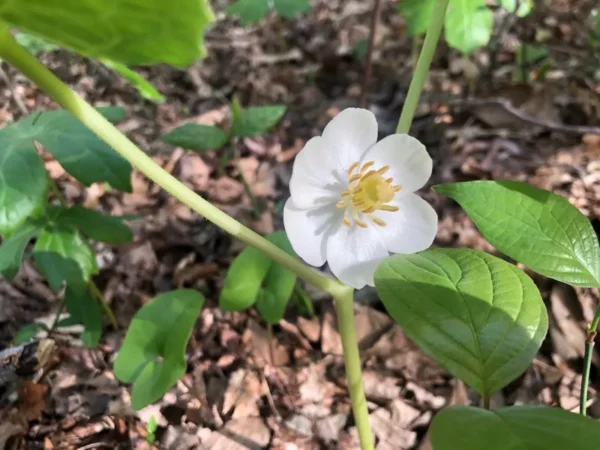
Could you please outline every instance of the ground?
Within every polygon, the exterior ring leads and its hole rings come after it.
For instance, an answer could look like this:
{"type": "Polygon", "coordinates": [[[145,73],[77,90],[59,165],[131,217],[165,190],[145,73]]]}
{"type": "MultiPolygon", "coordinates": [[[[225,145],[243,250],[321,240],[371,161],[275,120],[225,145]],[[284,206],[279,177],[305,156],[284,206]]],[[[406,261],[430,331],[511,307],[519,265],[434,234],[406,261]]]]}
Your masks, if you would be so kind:
{"type": "MultiPolygon", "coordinates": [[[[341,348],[330,297],[306,287],[315,305],[315,318],[300,314],[294,306],[274,332],[271,356],[267,331],[257,312],[222,313],[217,300],[228,265],[243,246],[134,172],[132,193],[122,195],[97,184],[85,189],[48,156],[45,165],[70,204],[80,204],[112,214],[139,214],[143,218],[131,221],[136,240],[124,246],[97,246],[102,271],[96,281],[118,317],[119,330],[107,324],[100,346],[91,350],[81,345],[77,328],[54,335],[57,349],[41,382],[24,381],[16,402],[4,407],[0,433],[0,447],[36,449],[153,448],[170,449],[357,449],[357,439],[347,394],[341,348]],[[207,299],[187,350],[188,373],[156,404],[136,413],[130,409],[130,387],[117,382],[111,368],[126,328],[137,308],[157,294],[181,287],[198,289],[207,299]],[[147,441],[147,424],[153,415],[158,425],[154,445],[147,441]]],[[[118,127],[179,180],[262,235],[282,227],[281,208],[285,200],[294,156],[342,108],[358,105],[366,58],[354,52],[355,45],[368,37],[372,2],[329,2],[314,1],[310,12],[291,22],[271,15],[258,26],[244,28],[223,13],[223,2],[215,2],[219,22],[207,34],[208,58],[183,71],[163,66],[139,69],[167,98],[159,105],[141,99],[137,92],[100,64],[60,50],[40,55],[47,65],[94,105],[123,105],[128,117],[118,127]],[[155,141],[159,135],[188,121],[229,126],[227,103],[235,94],[244,105],[285,104],[289,108],[281,124],[267,136],[238,140],[228,147],[229,163],[219,165],[222,153],[192,153],[155,141]]],[[[435,206],[441,220],[435,246],[472,248],[497,254],[456,204],[428,189],[439,182],[485,179],[518,179],[563,195],[589,217],[596,229],[600,226],[600,90],[597,53],[590,52],[584,23],[594,2],[564,2],[539,2],[533,14],[520,20],[498,11],[491,45],[467,59],[441,42],[412,129],[434,158],[434,175],[421,194],[435,206]],[[547,47],[553,64],[543,77],[538,68],[515,64],[519,41],[547,47]],[[529,81],[513,81],[525,72],[529,81]]],[[[424,354],[391,322],[373,288],[356,292],[356,316],[368,404],[378,449],[430,449],[427,428],[438,409],[453,404],[478,404],[477,396],[424,354]]],[[[529,370],[492,398],[492,405],[545,404],[575,410],[578,404],[585,331],[599,297],[596,291],[576,288],[530,273],[537,284],[550,313],[550,331],[529,370]]],[[[385,0],[373,55],[373,74],[368,86],[367,107],[377,115],[381,137],[393,133],[410,80],[414,56],[395,2],[385,0]]],[[[61,302],[28,261],[12,284],[0,278],[0,344],[7,346],[17,329],[34,320],[53,321],[61,302]]],[[[6,124],[33,110],[55,108],[55,104],[13,69],[3,63],[0,122],[6,124]]],[[[599,354],[594,353],[589,415],[600,418],[599,354]]]]}

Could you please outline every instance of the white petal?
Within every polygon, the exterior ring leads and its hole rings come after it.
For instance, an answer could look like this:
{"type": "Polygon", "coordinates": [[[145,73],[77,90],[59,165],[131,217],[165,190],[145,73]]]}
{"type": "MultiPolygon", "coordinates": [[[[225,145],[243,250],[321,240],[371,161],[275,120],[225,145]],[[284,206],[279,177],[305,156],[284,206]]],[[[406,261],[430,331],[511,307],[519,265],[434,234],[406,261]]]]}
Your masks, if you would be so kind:
{"type": "Polygon", "coordinates": [[[386,173],[385,177],[393,177],[393,184],[398,184],[402,186],[401,195],[414,192],[424,186],[431,176],[432,170],[432,160],[422,143],[416,139],[406,134],[394,134],[383,139],[367,151],[363,158],[363,162],[372,160],[376,162],[375,168],[386,165],[390,165],[390,170],[386,173]]]}
{"type": "Polygon", "coordinates": [[[383,212],[377,211],[374,215],[386,222],[387,226],[377,228],[387,245],[387,250],[393,253],[409,254],[425,250],[431,246],[436,235],[438,222],[437,214],[432,206],[416,194],[410,193],[395,198],[391,203],[399,207],[399,211],[393,212],[383,212]]]}
{"type": "Polygon", "coordinates": [[[366,109],[356,108],[347,108],[335,116],[328,124],[325,128],[322,135],[330,152],[334,155],[336,168],[339,176],[346,180],[348,169],[352,163],[360,161],[362,156],[377,140],[377,131],[378,129],[376,119],[373,113],[366,109]]]}
{"type": "Polygon", "coordinates": [[[381,260],[389,256],[385,243],[373,223],[364,229],[354,225],[347,227],[342,224],[331,230],[330,236],[326,237],[327,245],[327,259],[330,269],[337,278],[344,283],[357,289],[361,288],[367,285],[374,286],[374,273],[381,260]]]}
{"type": "Polygon", "coordinates": [[[328,147],[322,137],[312,137],[298,154],[294,162],[290,185],[290,193],[295,205],[300,208],[309,208],[338,201],[345,186],[336,175],[336,164],[332,153],[332,149],[328,147]]]}
{"type": "Polygon", "coordinates": [[[283,217],[284,221],[284,226],[289,240],[295,252],[305,261],[309,264],[315,266],[321,266],[325,263],[326,257],[326,244],[324,238],[334,223],[339,223],[342,219],[342,212],[332,205],[314,209],[301,209],[296,206],[292,198],[289,198],[285,204],[283,217]]]}

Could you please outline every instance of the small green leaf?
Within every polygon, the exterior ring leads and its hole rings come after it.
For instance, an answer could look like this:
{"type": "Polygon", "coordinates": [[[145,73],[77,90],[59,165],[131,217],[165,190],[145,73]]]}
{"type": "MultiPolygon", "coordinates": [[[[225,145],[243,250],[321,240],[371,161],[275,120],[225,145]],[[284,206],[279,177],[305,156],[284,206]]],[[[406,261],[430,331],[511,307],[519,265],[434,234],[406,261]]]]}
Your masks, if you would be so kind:
{"type": "Polygon", "coordinates": [[[445,23],[445,37],[448,44],[452,47],[467,55],[484,46],[488,43],[491,36],[493,24],[493,14],[490,9],[486,6],[485,0],[454,0],[449,3],[445,23]]]}
{"type": "Polygon", "coordinates": [[[17,275],[24,253],[26,247],[30,240],[38,234],[42,228],[42,224],[30,222],[26,222],[20,227],[14,233],[0,244],[0,273],[6,278],[11,280],[17,275]]]}
{"type": "Polygon", "coordinates": [[[272,262],[270,258],[258,250],[252,247],[247,247],[237,256],[231,265],[225,279],[224,286],[221,292],[219,303],[220,307],[226,311],[238,311],[246,309],[253,305],[256,300],[263,281],[269,271],[272,262]]]}
{"type": "Polygon", "coordinates": [[[239,119],[234,120],[231,131],[232,136],[249,137],[264,134],[278,123],[285,113],[286,107],[282,105],[271,105],[262,107],[251,107],[243,110],[239,119]]]}
{"type": "Polygon", "coordinates": [[[600,286],[600,250],[596,234],[589,220],[564,198],[550,192],[523,183],[511,181],[476,181],[471,182],[446,184],[435,186],[433,190],[452,198],[460,204],[487,240],[500,251],[538,273],[576,286],[595,287],[600,286]]]}
{"type": "Polygon", "coordinates": [[[34,56],[40,53],[52,51],[58,48],[56,45],[52,44],[41,38],[24,33],[20,32],[15,34],[15,40],[30,53],[34,55],[34,56]]]}
{"type": "Polygon", "coordinates": [[[102,308],[91,295],[88,290],[82,292],[78,292],[67,286],[64,296],[65,305],[71,317],[75,322],[84,326],[84,331],[81,336],[83,343],[88,347],[94,347],[98,345],[102,332],[102,308]]]}
{"type": "Polygon", "coordinates": [[[310,5],[309,0],[274,0],[274,7],[278,14],[289,19],[293,19],[297,14],[305,12],[310,9],[310,5]]]}
{"type": "Polygon", "coordinates": [[[43,323],[38,323],[36,322],[25,325],[21,328],[17,332],[12,339],[14,343],[25,343],[29,341],[35,337],[40,330],[49,331],[47,325],[43,323]]]}
{"type": "Polygon", "coordinates": [[[517,3],[519,6],[515,14],[519,17],[524,17],[528,15],[533,9],[533,0],[497,0],[500,6],[507,11],[514,14],[517,7],[517,3]]]}
{"type": "Polygon", "coordinates": [[[536,354],[547,331],[548,323],[547,312],[535,284],[523,271],[496,257],[469,249],[430,249],[418,254],[393,256],[382,262],[375,273],[375,285],[388,313],[402,326],[407,335],[435,360],[484,396],[489,397],[523,372],[536,354]]]}
{"type": "Polygon", "coordinates": [[[138,73],[121,63],[108,60],[103,60],[102,63],[114,71],[123,78],[137,90],[142,97],[157,103],[163,103],[165,100],[164,96],[148,81],[138,73]]]}
{"type": "Polygon", "coordinates": [[[38,269],[48,280],[50,286],[54,291],[58,291],[64,281],[74,290],[80,293],[86,290],[91,275],[98,272],[94,251],[77,230],[71,227],[59,225],[54,225],[43,230],[34,246],[33,255],[38,269]]]}
{"type": "Polygon", "coordinates": [[[0,130],[0,234],[7,236],[24,223],[27,218],[41,215],[46,202],[49,185],[48,177],[43,164],[34,147],[33,142],[23,130],[15,124],[0,130]]]}
{"type": "Polygon", "coordinates": [[[159,139],[172,145],[195,151],[204,151],[218,149],[227,144],[227,136],[223,130],[215,126],[210,126],[192,123],[187,123],[161,136],[159,139]]]}
{"type": "Polygon", "coordinates": [[[60,208],[56,219],[57,223],[71,226],[76,228],[89,238],[98,241],[116,244],[124,243],[133,240],[133,234],[129,227],[123,223],[123,219],[119,217],[108,216],[81,206],[76,206],[69,208],[60,208]]]}
{"type": "Polygon", "coordinates": [[[600,423],[590,418],[557,408],[538,406],[521,406],[507,407],[492,411],[468,406],[453,406],[442,410],[436,415],[431,426],[431,437],[433,450],[547,450],[584,450],[595,448],[595,443],[600,442],[600,423]]]}
{"type": "Polygon", "coordinates": [[[259,21],[266,15],[269,10],[269,5],[268,0],[237,0],[236,2],[226,7],[225,11],[229,14],[239,17],[242,25],[246,26],[259,21]]]}
{"type": "Polygon", "coordinates": [[[543,59],[549,55],[548,49],[544,47],[526,44],[522,44],[515,52],[516,58],[515,62],[519,66],[525,65],[529,65],[533,63],[538,63],[543,59]]]}
{"type": "Polygon", "coordinates": [[[404,18],[406,22],[406,31],[409,36],[412,36],[424,34],[428,28],[436,6],[436,0],[404,0],[398,3],[398,11],[404,18]]]}
{"type": "Polygon", "coordinates": [[[187,366],[185,356],[186,346],[205,298],[199,292],[192,290],[176,290],[156,297],[141,308],[134,317],[114,365],[114,374],[124,383],[134,383],[131,405],[134,409],[138,410],[154,402],[167,392],[185,372],[187,366]]]}
{"type": "Polygon", "coordinates": [[[187,66],[205,55],[202,32],[215,19],[207,0],[180,0],[175,4],[161,0],[107,0],[101,1],[61,0],[0,0],[0,20],[28,33],[96,59],[108,59],[132,65],[165,63],[180,67],[187,66]]]}
{"type": "Polygon", "coordinates": [[[125,119],[126,115],[125,109],[121,107],[115,106],[106,106],[102,107],[95,108],[100,113],[109,121],[113,123],[119,122],[125,119]]]}
{"type": "MultiPolygon", "coordinates": [[[[256,300],[256,308],[264,319],[271,324],[276,324],[283,318],[286,307],[294,289],[296,282],[296,275],[279,264],[271,260],[270,267],[262,283],[262,287],[256,300]]],[[[292,256],[296,256],[294,251],[284,231],[276,231],[265,238],[292,256]]]]}

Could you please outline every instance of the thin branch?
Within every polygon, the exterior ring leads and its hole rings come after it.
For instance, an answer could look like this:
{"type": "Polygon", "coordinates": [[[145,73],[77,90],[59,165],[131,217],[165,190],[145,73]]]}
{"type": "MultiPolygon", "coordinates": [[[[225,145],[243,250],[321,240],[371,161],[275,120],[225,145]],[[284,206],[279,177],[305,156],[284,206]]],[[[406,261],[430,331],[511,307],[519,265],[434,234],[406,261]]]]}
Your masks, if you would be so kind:
{"type": "Polygon", "coordinates": [[[364,108],[366,105],[367,96],[372,70],[372,59],[375,39],[378,26],[380,19],[382,4],[382,0],[374,0],[374,7],[371,19],[369,39],[368,44],[368,49],[366,57],[366,64],[364,72],[360,102],[360,106],[364,108]]]}

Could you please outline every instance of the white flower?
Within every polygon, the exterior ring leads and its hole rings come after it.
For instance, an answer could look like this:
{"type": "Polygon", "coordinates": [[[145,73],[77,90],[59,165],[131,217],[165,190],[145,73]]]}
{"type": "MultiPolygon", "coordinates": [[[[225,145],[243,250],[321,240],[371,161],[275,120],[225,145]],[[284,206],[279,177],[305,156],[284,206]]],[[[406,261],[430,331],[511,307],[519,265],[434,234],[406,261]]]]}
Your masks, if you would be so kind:
{"type": "Polygon", "coordinates": [[[309,140],[296,158],[290,183],[291,197],[287,200],[284,210],[284,226],[295,252],[310,265],[321,266],[327,261],[333,274],[344,283],[357,289],[374,284],[374,273],[380,261],[393,253],[411,254],[426,249],[432,244],[437,230],[437,215],[434,209],[414,192],[422,187],[432,175],[432,161],[425,148],[416,138],[403,134],[394,134],[377,142],[377,124],[374,115],[366,109],[348,108],[334,117],[325,128],[322,135],[309,140]]]}

